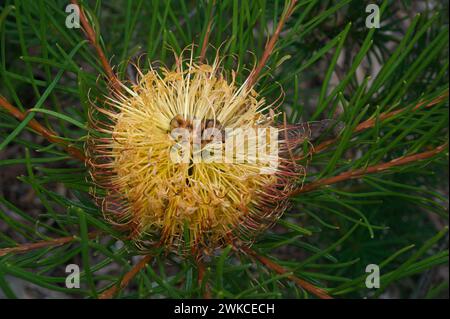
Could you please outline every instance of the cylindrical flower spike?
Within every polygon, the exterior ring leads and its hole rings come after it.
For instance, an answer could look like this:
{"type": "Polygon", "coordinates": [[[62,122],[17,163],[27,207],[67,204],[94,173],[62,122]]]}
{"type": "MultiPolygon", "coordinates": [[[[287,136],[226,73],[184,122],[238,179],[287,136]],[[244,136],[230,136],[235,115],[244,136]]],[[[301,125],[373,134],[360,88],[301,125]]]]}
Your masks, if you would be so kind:
{"type": "Polygon", "coordinates": [[[244,84],[238,87],[232,72],[231,80],[227,80],[220,67],[220,61],[217,57],[212,65],[194,63],[192,57],[177,65],[175,71],[163,67],[158,70],[152,68],[144,74],[139,70],[138,83],[131,88],[124,86],[121,94],[117,92],[102,106],[95,106],[90,118],[95,133],[89,136],[87,148],[88,164],[95,187],[94,194],[106,217],[115,224],[126,226],[131,232],[131,237],[140,245],[144,246],[158,243],[170,251],[178,251],[182,248],[195,247],[208,250],[219,247],[234,239],[249,243],[262,231],[271,226],[287,208],[289,204],[287,195],[305,174],[304,166],[296,165],[292,149],[304,141],[300,134],[289,134],[287,125],[277,126],[274,121],[275,113],[255,91],[244,84]]]}

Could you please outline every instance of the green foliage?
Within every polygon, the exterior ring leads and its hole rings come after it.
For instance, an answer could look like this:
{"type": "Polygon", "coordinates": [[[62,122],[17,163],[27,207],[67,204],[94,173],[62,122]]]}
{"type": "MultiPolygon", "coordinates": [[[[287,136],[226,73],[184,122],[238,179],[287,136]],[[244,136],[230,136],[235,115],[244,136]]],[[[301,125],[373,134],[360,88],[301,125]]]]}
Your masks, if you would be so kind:
{"type": "MultiPolygon", "coordinates": [[[[138,253],[131,242],[118,240],[120,232],[106,222],[88,192],[91,186],[85,166],[69,157],[64,150],[37,137],[26,124],[33,119],[39,119],[70,143],[82,148],[87,134],[87,117],[91,102],[108,94],[100,61],[80,30],[65,28],[67,1],[27,0],[7,0],[2,3],[0,18],[1,94],[22,111],[29,111],[21,123],[0,108],[0,156],[0,172],[19,167],[18,185],[32,191],[39,213],[31,213],[0,192],[0,248],[75,235],[75,240],[69,244],[32,250],[22,254],[10,254],[0,257],[0,288],[8,299],[18,297],[8,279],[14,277],[49,290],[79,297],[95,298],[108,287],[116,284],[132,266],[130,262],[138,253]],[[80,264],[82,289],[65,289],[65,266],[71,263],[80,264]],[[103,235],[93,238],[87,236],[91,230],[100,230],[103,235]]],[[[298,0],[297,9],[287,23],[256,88],[270,104],[283,95],[282,109],[286,111],[290,122],[309,121],[333,118],[345,124],[337,142],[311,158],[305,183],[432,149],[447,142],[448,129],[448,100],[444,99],[432,107],[412,109],[422,101],[429,101],[448,92],[448,5],[424,4],[419,15],[412,11],[419,1],[385,1],[381,5],[381,29],[366,29],[365,1],[330,1],[298,0]],[[373,118],[376,125],[357,134],[353,132],[359,122],[373,118]],[[380,113],[408,108],[386,120],[380,120],[380,113]]],[[[438,297],[448,286],[448,282],[434,282],[418,293],[422,276],[448,261],[447,227],[436,227],[432,220],[448,225],[448,152],[431,158],[295,196],[292,207],[272,230],[261,236],[254,248],[258,253],[268,256],[293,273],[337,297],[378,297],[385,292],[388,297],[438,297]],[[379,264],[381,268],[381,288],[373,291],[364,286],[367,264],[379,264]]],[[[224,57],[227,70],[236,69],[238,81],[242,83],[264,50],[268,36],[273,33],[285,5],[283,1],[170,1],[85,1],[81,2],[88,13],[103,47],[122,80],[127,80],[126,70],[129,61],[142,55],[141,66],[148,69],[148,60],[173,65],[175,55],[194,42],[199,55],[211,15],[213,19],[210,43],[224,57]]],[[[274,273],[245,255],[238,255],[228,246],[205,262],[205,277],[215,298],[308,298],[312,297],[283,275],[274,273]]],[[[182,259],[155,249],[155,258],[118,296],[125,298],[152,298],[159,297],[188,298],[204,296],[205,285],[197,285],[198,269],[194,259],[182,259]]],[[[212,61],[217,51],[210,47],[206,58],[212,61]]],[[[331,135],[323,134],[314,144],[327,140],[331,135]]]]}

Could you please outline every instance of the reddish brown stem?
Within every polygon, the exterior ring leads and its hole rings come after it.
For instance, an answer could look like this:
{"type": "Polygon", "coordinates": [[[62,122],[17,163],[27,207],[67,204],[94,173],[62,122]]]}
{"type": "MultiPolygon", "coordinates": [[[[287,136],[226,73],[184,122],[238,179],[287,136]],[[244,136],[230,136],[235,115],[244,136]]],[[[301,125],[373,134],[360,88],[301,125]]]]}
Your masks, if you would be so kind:
{"type": "MultiPolygon", "coordinates": [[[[27,123],[30,128],[31,128],[50,142],[55,143],[63,147],[69,155],[81,161],[85,161],[85,156],[81,150],[71,145],[61,138],[56,133],[40,124],[37,120],[33,119],[27,123]]],[[[8,102],[4,97],[0,95],[0,106],[3,108],[13,116],[20,121],[22,121],[27,117],[27,113],[21,111],[17,108],[8,102]]]]}
{"type": "MultiPolygon", "coordinates": [[[[256,252],[250,248],[246,247],[241,247],[242,250],[253,258],[257,260],[269,269],[279,274],[283,275],[290,273],[285,268],[271,260],[266,257],[260,255],[256,252]]],[[[298,286],[316,296],[322,299],[334,299],[326,293],[323,289],[319,288],[308,282],[293,275],[288,275],[287,278],[297,284],[298,286]]]]}
{"type": "Polygon", "coordinates": [[[266,44],[265,49],[261,58],[254,69],[251,72],[248,78],[247,87],[250,88],[255,84],[262,70],[266,64],[269,58],[272,53],[281,32],[283,28],[285,23],[293,13],[297,0],[291,0],[287,8],[284,13],[281,17],[279,22],[275,30],[268,43],[266,44]]]}
{"type": "Polygon", "coordinates": [[[332,177],[328,178],[321,179],[312,183],[304,185],[303,187],[293,191],[289,194],[292,196],[302,193],[313,191],[319,188],[336,183],[347,180],[360,178],[368,174],[376,173],[384,171],[389,169],[393,167],[404,165],[409,163],[427,159],[432,157],[440,153],[446,149],[449,144],[446,143],[438,147],[429,151],[425,152],[397,158],[388,162],[375,165],[360,169],[348,171],[332,177]]]}
{"type": "Polygon", "coordinates": [[[83,8],[79,5],[77,0],[71,0],[72,3],[78,6],[80,14],[80,21],[82,25],[86,37],[94,48],[100,61],[109,81],[109,82],[113,89],[119,92],[121,89],[120,81],[115,74],[98,40],[97,34],[95,32],[93,28],[89,22],[84,12],[83,8]]]}
{"type": "MultiPolygon", "coordinates": [[[[63,237],[50,240],[33,243],[29,243],[20,245],[15,247],[1,248],[0,251],[0,257],[10,253],[25,253],[32,250],[48,247],[54,247],[63,245],[72,242],[78,238],[75,236],[66,236],[68,237],[63,237]]],[[[96,237],[100,232],[96,231],[88,234],[88,238],[92,239],[96,237]]]]}
{"type": "MultiPolygon", "coordinates": [[[[448,88],[444,93],[439,96],[431,101],[427,103],[424,101],[420,102],[412,108],[408,107],[401,108],[390,112],[384,112],[380,114],[378,118],[371,118],[367,120],[360,123],[355,129],[353,133],[357,133],[365,130],[369,128],[374,127],[377,121],[381,121],[386,120],[406,111],[415,111],[422,107],[428,108],[433,106],[441,102],[448,97],[449,93],[448,88]]],[[[326,149],[331,146],[336,144],[338,138],[334,138],[323,142],[313,148],[313,153],[317,153],[326,149]]]]}
{"type": "Polygon", "coordinates": [[[213,21],[213,14],[214,10],[215,0],[213,0],[213,7],[209,16],[209,20],[201,48],[201,52],[199,57],[199,61],[202,62],[204,61],[206,54],[207,48],[209,43],[209,39],[211,31],[211,29],[213,21]]]}
{"type": "Polygon", "coordinates": [[[128,286],[128,285],[139,272],[146,267],[147,264],[151,261],[152,257],[151,255],[147,255],[141,259],[130,271],[126,273],[121,281],[117,284],[108,289],[99,296],[99,299],[110,299],[114,297],[118,292],[128,286]]]}

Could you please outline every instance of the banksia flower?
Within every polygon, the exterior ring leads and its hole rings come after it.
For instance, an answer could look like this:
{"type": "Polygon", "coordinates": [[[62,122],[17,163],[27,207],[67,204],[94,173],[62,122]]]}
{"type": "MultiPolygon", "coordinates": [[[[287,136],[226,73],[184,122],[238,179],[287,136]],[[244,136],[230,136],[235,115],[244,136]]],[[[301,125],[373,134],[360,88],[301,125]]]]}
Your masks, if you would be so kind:
{"type": "Polygon", "coordinates": [[[248,244],[262,231],[271,226],[289,205],[288,194],[305,173],[303,167],[295,163],[295,150],[303,135],[283,125],[277,125],[275,120],[278,116],[273,105],[268,105],[245,81],[241,86],[237,85],[234,71],[228,80],[217,57],[211,65],[194,62],[192,58],[185,60],[179,59],[175,69],[162,67],[158,70],[151,68],[146,74],[139,70],[137,83],[130,88],[124,85],[121,93],[117,92],[101,106],[94,105],[96,111],[91,116],[91,123],[96,133],[88,138],[88,162],[92,178],[96,185],[94,193],[107,218],[118,225],[126,226],[131,232],[131,236],[139,246],[160,245],[171,251],[178,251],[184,247],[195,247],[206,250],[211,250],[236,239],[248,244]]]}

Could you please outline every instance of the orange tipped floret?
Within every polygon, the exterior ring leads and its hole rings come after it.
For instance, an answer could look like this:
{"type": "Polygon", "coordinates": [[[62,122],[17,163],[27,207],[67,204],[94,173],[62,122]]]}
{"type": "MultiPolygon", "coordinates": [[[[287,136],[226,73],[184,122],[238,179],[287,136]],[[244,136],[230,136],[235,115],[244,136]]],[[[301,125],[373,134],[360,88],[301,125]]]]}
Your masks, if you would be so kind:
{"type": "Polygon", "coordinates": [[[180,247],[216,248],[235,238],[248,243],[269,226],[281,215],[288,205],[287,195],[304,173],[303,168],[295,164],[288,149],[299,141],[286,140],[287,136],[282,128],[275,136],[272,132],[261,139],[261,132],[269,132],[274,120],[274,112],[264,112],[270,109],[254,90],[245,85],[237,86],[233,75],[229,82],[221,72],[219,58],[211,65],[194,63],[192,58],[172,70],[162,67],[159,71],[152,69],[144,74],[140,72],[138,84],[131,88],[123,86],[124,93],[116,93],[114,98],[109,98],[105,106],[95,107],[96,113],[91,115],[91,121],[96,133],[88,138],[88,163],[96,188],[95,194],[107,218],[116,224],[125,225],[131,230],[133,239],[140,244],[150,244],[159,243],[171,250],[176,250],[180,247]],[[246,151],[251,145],[256,145],[256,152],[250,152],[243,160],[239,155],[241,145],[246,151]],[[270,147],[258,141],[273,142],[276,138],[276,153],[266,151],[270,147]],[[241,138],[239,132],[253,130],[260,133],[241,138]],[[205,134],[211,129],[215,129],[219,136],[205,134]],[[236,143],[230,147],[226,145],[225,138],[236,143]],[[186,136],[179,134],[181,129],[190,134],[186,136]],[[183,145],[188,147],[179,151],[183,145]]]}

